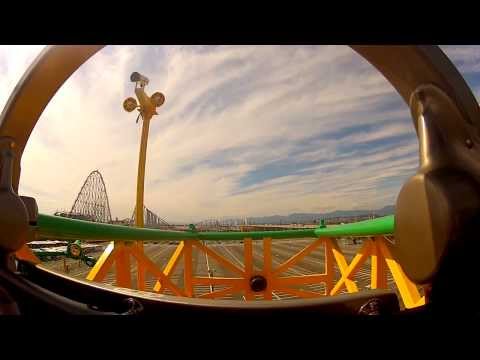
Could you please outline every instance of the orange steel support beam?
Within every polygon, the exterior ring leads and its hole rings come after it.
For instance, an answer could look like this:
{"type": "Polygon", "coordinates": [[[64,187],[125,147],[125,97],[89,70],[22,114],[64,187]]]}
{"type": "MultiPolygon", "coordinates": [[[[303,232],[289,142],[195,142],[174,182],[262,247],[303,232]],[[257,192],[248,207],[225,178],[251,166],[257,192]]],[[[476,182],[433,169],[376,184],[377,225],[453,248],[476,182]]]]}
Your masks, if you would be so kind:
{"type": "MultiPolygon", "coordinates": [[[[182,240],[176,248],[175,251],[169,260],[163,272],[168,278],[174,270],[179,261],[183,254],[184,245],[186,244],[182,240]]],[[[162,285],[160,281],[157,281],[153,289],[154,291],[159,292],[162,290],[162,285]]]]}
{"type": "MultiPolygon", "coordinates": [[[[335,239],[326,239],[327,244],[329,244],[340,271],[342,275],[346,273],[348,268],[347,262],[335,239]]],[[[358,288],[354,281],[346,277],[344,281],[349,292],[357,292],[358,288]]],[[[329,294],[329,295],[333,295],[333,288],[329,294]]]]}
{"type": "Polygon", "coordinates": [[[116,244],[117,248],[117,253],[115,261],[116,271],[116,285],[120,287],[131,288],[132,286],[131,279],[130,256],[128,246],[124,243],[116,244]]]}
{"type": "Polygon", "coordinates": [[[272,274],[277,275],[285,271],[290,267],[294,265],[317,248],[319,246],[324,243],[324,239],[318,239],[311,244],[306,247],[302,250],[294,255],[289,259],[280,265],[274,270],[272,274]]]}
{"type": "MultiPolygon", "coordinates": [[[[362,247],[359,252],[354,258],[348,267],[343,272],[341,269],[342,276],[340,280],[336,283],[330,294],[331,295],[336,295],[346,283],[347,280],[352,280],[354,275],[363,264],[368,257],[371,253],[372,241],[367,239],[362,247]]],[[[357,292],[359,288],[352,290],[347,287],[347,289],[350,293],[353,292],[357,292]]]]}
{"type": "Polygon", "coordinates": [[[131,255],[134,256],[137,261],[142,263],[146,271],[150,272],[162,283],[164,287],[168,288],[178,296],[186,296],[184,292],[171,282],[171,280],[160,270],[157,267],[148,257],[146,257],[144,253],[139,251],[137,247],[133,246],[130,250],[131,255]]]}
{"type": "Polygon", "coordinates": [[[415,284],[411,281],[407,277],[400,266],[393,258],[386,244],[384,239],[380,239],[377,243],[378,248],[383,256],[391,272],[406,308],[412,308],[420,306],[425,304],[425,297],[420,295],[419,291],[415,284]]]}
{"type": "MultiPolygon", "coordinates": [[[[291,257],[275,269],[272,269],[272,238],[263,238],[263,270],[259,272],[267,279],[267,287],[262,294],[264,299],[271,300],[274,290],[303,298],[310,298],[322,296],[335,295],[345,286],[350,293],[359,291],[353,277],[369,257],[371,257],[371,289],[387,289],[387,267],[392,274],[405,306],[410,308],[425,304],[425,298],[421,296],[415,284],[408,279],[397,262],[393,258],[383,237],[366,240],[349,265],[335,239],[327,238],[318,239],[291,257]],[[325,254],[325,268],[323,273],[298,276],[278,276],[283,272],[296,264],[323,243],[325,254]],[[294,288],[297,286],[324,283],[326,288],[326,294],[294,288]],[[335,284],[335,264],[339,267],[341,276],[335,284]]],[[[131,279],[129,255],[133,255],[140,266],[153,274],[158,280],[153,290],[161,293],[166,287],[179,296],[195,297],[194,285],[206,285],[229,286],[226,288],[197,296],[203,298],[219,298],[237,292],[243,292],[246,300],[255,300],[255,294],[250,288],[250,279],[255,273],[253,259],[253,242],[251,238],[244,238],[244,269],[240,268],[215,251],[196,240],[185,240],[180,243],[162,272],[135,244],[128,245],[122,242],[110,243],[88,276],[89,280],[102,281],[114,262],[117,270],[117,286],[131,287],[131,279]],[[196,277],[193,271],[193,246],[208,255],[222,266],[240,277],[196,277]],[[184,289],[177,288],[169,278],[182,257],[184,261],[184,289]]]]}
{"type": "Polygon", "coordinates": [[[242,277],[246,276],[245,275],[245,272],[237,266],[232,263],[223,257],[213,250],[207,247],[206,247],[198,241],[196,240],[188,240],[191,241],[192,245],[196,247],[217,261],[226,268],[235,273],[236,273],[242,277]]]}
{"type": "Polygon", "coordinates": [[[210,277],[193,277],[191,282],[195,285],[221,285],[236,286],[236,287],[244,285],[244,279],[242,278],[228,278],[210,277]]]}
{"type": "Polygon", "coordinates": [[[273,285],[283,287],[287,285],[296,285],[313,284],[325,282],[327,278],[326,274],[311,274],[313,275],[293,276],[281,277],[277,277],[273,279],[273,285]]]}
{"type": "Polygon", "coordinates": [[[192,261],[193,263],[192,250],[192,240],[185,240],[184,251],[184,257],[183,255],[184,261],[184,289],[186,296],[190,297],[194,297],[194,291],[192,279],[193,277],[193,266],[192,261]]]}
{"type": "Polygon", "coordinates": [[[254,294],[250,288],[250,279],[253,275],[254,271],[253,258],[253,246],[251,238],[244,238],[244,259],[245,271],[244,288],[244,292],[245,300],[254,300],[254,294]]]}
{"type": "Polygon", "coordinates": [[[326,289],[325,291],[325,295],[329,295],[334,285],[334,274],[335,276],[334,267],[334,261],[333,248],[331,242],[327,239],[322,239],[324,244],[325,258],[325,277],[326,275],[325,284],[326,289]]]}
{"type": "Polygon", "coordinates": [[[374,242],[374,246],[372,247],[371,262],[371,289],[387,289],[387,282],[386,263],[384,258],[379,247],[382,240],[381,238],[375,238],[374,242]]]}
{"type": "Polygon", "coordinates": [[[113,263],[115,259],[118,249],[113,241],[109,243],[109,244],[104,251],[97,261],[92,269],[87,276],[87,280],[94,281],[102,281],[105,277],[113,263]]]}
{"type": "MultiPolygon", "coordinates": [[[[146,272],[144,267],[142,263],[140,261],[137,266],[137,286],[138,290],[145,290],[145,280],[146,272]]],[[[137,241],[136,243],[131,246],[136,246],[139,252],[143,253],[144,251],[144,246],[143,242],[139,241],[137,241]]]]}
{"type": "Polygon", "coordinates": [[[199,298],[212,299],[229,295],[237,293],[243,290],[241,286],[242,285],[238,286],[231,287],[224,289],[215,291],[208,293],[203,294],[197,297],[199,298]]]}
{"type": "Polygon", "coordinates": [[[273,280],[272,271],[272,257],[271,248],[272,238],[263,238],[263,255],[264,259],[263,275],[267,281],[267,286],[263,293],[264,293],[264,299],[268,300],[272,300],[272,278],[273,280]]]}
{"type": "Polygon", "coordinates": [[[41,262],[29,247],[25,243],[15,254],[18,259],[30,262],[34,264],[40,264],[41,262]]]}
{"type": "Polygon", "coordinates": [[[323,295],[323,294],[310,291],[303,290],[290,288],[284,287],[276,287],[275,290],[279,292],[282,292],[297,296],[300,298],[317,298],[325,295],[323,295]]]}

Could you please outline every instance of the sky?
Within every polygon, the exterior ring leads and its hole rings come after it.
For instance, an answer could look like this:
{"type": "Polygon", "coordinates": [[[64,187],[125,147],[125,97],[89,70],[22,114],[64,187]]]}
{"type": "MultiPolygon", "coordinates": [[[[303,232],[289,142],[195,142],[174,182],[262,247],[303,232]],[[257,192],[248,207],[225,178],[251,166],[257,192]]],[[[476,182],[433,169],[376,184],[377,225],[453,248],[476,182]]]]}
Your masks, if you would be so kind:
{"type": "MultiPolygon", "coordinates": [[[[418,163],[418,145],[407,105],[379,72],[347,46],[108,46],[94,56],[66,81],[46,108],[32,134],[23,155],[19,194],[36,197],[40,212],[49,214],[59,210],[69,210],[85,179],[91,171],[99,169],[105,180],[112,216],[120,218],[130,217],[134,208],[141,123],[135,124],[137,113],[126,113],[122,107],[123,99],[134,95],[134,86],[129,79],[131,72],[137,71],[149,77],[148,94],[159,91],[165,94],[166,101],[151,122],[148,144],[145,189],[145,205],[168,222],[190,222],[213,218],[283,215],[297,212],[327,212],[336,210],[375,209],[394,204],[402,184],[415,173],[418,163]]],[[[0,46],[0,103],[2,109],[19,78],[44,46],[0,46]]],[[[441,46],[462,73],[477,97],[480,92],[480,46],[441,46]]]]}

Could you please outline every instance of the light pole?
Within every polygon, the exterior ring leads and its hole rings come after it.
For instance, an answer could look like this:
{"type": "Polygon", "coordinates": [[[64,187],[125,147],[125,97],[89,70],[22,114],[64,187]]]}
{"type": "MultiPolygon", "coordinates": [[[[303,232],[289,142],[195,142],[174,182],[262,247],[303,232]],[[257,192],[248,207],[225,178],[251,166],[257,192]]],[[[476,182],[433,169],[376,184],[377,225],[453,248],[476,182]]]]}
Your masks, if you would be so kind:
{"type": "MultiPolygon", "coordinates": [[[[149,83],[149,79],[137,72],[133,72],[130,77],[130,81],[135,82],[135,93],[138,100],[138,105],[135,98],[131,97],[127,98],[123,103],[124,108],[128,113],[138,108],[139,114],[137,121],[141,117],[143,121],[139,158],[137,181],[136,206],[135,213],[135,225],[138,227],[144,227],[144,187],[147,143],[148,139],[149,126],[151,118],[155,115],[157,115],[156,108],[162,106],[165,100],[165,96],[159,92],[154,93],[152,96],[148,96],[145,91],[145,86],[149,83]]],[[[137,267],[138,273],[137,279],[138,281],[138,289],[143,291],[145,282],[145,269],[140,262],[137,267]]],[[[143,242],[139,242],[135,243],[139,250],[143,252],[143,242]]]]}

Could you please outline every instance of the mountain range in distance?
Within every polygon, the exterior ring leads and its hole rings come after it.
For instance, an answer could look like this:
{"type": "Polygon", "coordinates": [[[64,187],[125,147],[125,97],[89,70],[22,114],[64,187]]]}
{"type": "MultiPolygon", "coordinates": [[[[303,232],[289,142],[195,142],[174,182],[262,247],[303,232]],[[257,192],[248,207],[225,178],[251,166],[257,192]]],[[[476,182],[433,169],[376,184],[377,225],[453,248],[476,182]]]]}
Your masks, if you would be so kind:
{"type": "Polygon", "coordinates": [[[307,223],[318,223],[322,219],[343,218],[367,216],[371,215],[380,216],[384,216],[394,214],[395,210],[395,205],[389,205],[380,209],[374,210],[338,210],[326,213],[295,213],[284,216],[280,215],[276,215],[260,217],[247,217],[248,224],[278,224],[307,223]]]}

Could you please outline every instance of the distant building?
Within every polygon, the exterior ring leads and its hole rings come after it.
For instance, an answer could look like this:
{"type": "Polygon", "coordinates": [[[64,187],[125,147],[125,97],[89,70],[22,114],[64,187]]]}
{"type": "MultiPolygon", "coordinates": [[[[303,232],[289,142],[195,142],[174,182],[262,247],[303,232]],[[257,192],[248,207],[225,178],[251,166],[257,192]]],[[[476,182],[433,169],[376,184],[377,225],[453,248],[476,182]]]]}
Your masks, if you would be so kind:
{"type": "Polygon", "coordinates": [[[78,213],[62,211],[58,211],[54,213],[54,216],[58,216],[63,217],[70,218],[87,221],[95,221],[95,219],[93,217],[86,215],[78,213]]]}
{"type": "Polygon", "coordinates": [[[130,218],[120,219],[120,221],[117,217],[116,219],[111,221],[111,224],[117,225],[130,226],[132,225],[132,220],[130,218]]]}

